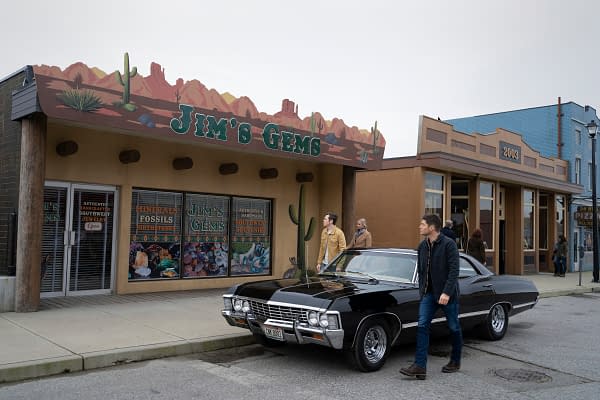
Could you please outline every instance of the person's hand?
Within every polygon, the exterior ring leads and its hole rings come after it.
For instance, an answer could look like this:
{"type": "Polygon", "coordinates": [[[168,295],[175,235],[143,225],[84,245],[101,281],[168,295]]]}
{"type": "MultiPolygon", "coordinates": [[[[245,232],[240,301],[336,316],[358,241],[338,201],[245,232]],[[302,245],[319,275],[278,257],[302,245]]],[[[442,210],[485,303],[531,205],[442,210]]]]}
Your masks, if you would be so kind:
{"type": "Polygon", "coordinates": [[[447,294],[443,293],[442,293],[438,301],[439,304],[443,305],[447,305],[448,303],[450,298],[447,294]]]}

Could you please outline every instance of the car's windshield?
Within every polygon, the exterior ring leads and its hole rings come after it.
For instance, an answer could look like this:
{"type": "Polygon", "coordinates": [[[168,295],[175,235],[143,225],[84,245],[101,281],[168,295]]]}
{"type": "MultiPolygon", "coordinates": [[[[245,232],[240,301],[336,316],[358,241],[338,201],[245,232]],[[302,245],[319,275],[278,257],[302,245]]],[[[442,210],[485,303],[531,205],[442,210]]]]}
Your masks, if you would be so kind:
{"type": "Polygon", "coordinates": [[[330,274],[366,276],[380,280],[387,280],[403,282],[412,282],[414,277],[416,262],[416,255],[403,253],[394,253],[379,251],[356,251],[350,250],[345,252],[338,256],[321,274],[330,274]]]}

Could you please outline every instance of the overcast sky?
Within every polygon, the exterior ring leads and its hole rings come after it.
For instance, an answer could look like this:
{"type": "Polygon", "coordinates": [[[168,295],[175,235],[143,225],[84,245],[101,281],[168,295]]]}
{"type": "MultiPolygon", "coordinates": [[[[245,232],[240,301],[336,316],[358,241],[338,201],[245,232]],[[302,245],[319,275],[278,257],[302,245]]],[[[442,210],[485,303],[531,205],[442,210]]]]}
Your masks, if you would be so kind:
{"type": "Polygon", "coordinates": [[[599,109],[600,80],[600,2],[592,0],[507,0],[491,2],[478,0],[380,1],[331,0],[209,1],[112,1],[33,0],[28,2],[3,2],[0,29],[0,79],[27,65],[46,64],[64,68],[78,60],[109,73],[123,68],[123,52],[129,52],[131,65],[146,77],[152,60],[164,66],[167,81],[198,79],[209,88],[251,98],[259,110],[271,114],[281,110],[281,99],[288,98],[298,104],[301,119],[318,110],[326,119],[341,118],[348,124],[367,129],[376,121],[387,142],[385,158],[416,154],[419,115],[446,119],[557,103],[557,97],[599,109]]]}

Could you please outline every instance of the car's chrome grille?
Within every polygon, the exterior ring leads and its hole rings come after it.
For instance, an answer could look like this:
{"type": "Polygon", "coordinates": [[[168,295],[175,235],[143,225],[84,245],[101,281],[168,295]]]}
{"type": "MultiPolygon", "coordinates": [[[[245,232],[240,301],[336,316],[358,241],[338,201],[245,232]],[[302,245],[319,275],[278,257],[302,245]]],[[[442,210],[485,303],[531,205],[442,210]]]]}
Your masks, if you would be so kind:
{"type": "Polygon", "coordinates": [[[263,321],[269,319],[273,319],[292,322],[297,321],[308,323],[307,318],[306,311],[301,308],[275,305],[271,305],[261,302],[253,300],[249,300],[251,310],[255,317],[256,318],[263,321]]]}

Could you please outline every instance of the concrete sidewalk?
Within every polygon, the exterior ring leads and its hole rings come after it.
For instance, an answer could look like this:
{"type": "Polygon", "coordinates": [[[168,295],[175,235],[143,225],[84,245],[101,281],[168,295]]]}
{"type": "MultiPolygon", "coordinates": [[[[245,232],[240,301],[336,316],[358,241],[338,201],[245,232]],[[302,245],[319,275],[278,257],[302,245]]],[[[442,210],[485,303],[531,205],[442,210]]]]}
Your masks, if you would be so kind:
{"type": "MultiPolygon", "coordinates": [[[[0,383],[34,378],[67,372],[88,370],[138,361],[200,352],[255,343],[252,337],[246,330],[229,326],[221,316],[223,290],[209,290],[145,294],[133,295],[109,295],[53,298],[42,300],[40,311],[33,313],[19,313],[9,312],[0,314],[0,383]]],[[[582,277],[582,286],[578,286],[579,273],[570,273],[564,278],[542,273],[522,277],[534,281],[542,297],[556,296],[596,291],[600,293],[600,284],[591,283],[592,272],[583,272],[582,277]]]]}

